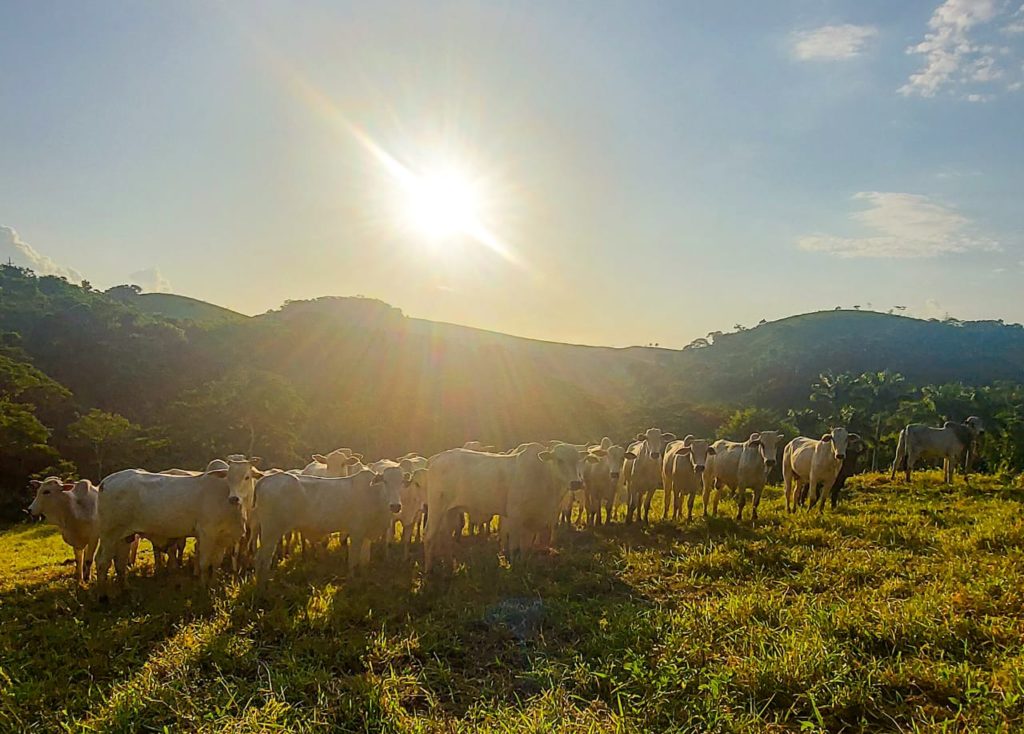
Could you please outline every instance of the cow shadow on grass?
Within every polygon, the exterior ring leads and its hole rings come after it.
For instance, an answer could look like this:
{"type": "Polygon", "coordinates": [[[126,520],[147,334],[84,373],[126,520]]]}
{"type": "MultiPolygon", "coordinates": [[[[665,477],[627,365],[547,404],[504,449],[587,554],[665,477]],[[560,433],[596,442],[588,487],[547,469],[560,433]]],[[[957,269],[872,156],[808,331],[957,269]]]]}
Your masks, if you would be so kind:
{"type": "MultiPolygon", "coordinates": [[[[198,680],[207,701],[198,705],[243,714],[241,701],[253,706],[269,701],[268,691],[286,691],[289,706],[329,725],[375,729],[395,703],[408,712],[431,710],[459,717],[484,701],[517,706],[524,698],[546,689],[551,666],[568,666],[575,657],[603,654],[609,635],[628,635],[635,645],[637,621],[645,619],[653,603],[621,577],[610,557],[619,550],[614,542],[596,541],[590,548],[577,544],[552,553],[525,557],[511,566],[498,554],[496,540],[462,542],[455,567],[425,577],[415,559],[404,560],[400,552],[376,553],[370,569],[350,579],[345,570],[345,551],[334,550],[319,558],[295,558],[276,568],[263,595],[247,581],[229,607],[227,623],[203,644],[190,664],[188,687],[194,689],[198,680]],[[215,675],[219,685],[204,685],[215,675]]],[[[134,725],[154,728],[186,725],[174,712],[173,684],[166,695],[157,692],[131,711],[134,725]]]]}

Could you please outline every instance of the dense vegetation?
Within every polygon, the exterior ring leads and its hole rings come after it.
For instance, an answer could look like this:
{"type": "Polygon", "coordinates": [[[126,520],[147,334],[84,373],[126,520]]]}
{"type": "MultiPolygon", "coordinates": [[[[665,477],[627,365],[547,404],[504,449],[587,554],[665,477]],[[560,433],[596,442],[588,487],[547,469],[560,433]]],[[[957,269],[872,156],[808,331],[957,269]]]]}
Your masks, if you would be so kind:
{"type": "MultiPolygon", "coordinates": [[[[341,548],[317,560],[295,557],[275,573],[273,598],[258,602],[249,581],[232,581],[207,593],[188,577],[133,578],[128,595],[110,605],[99,605],[91,591],[78,589],[64,560],[70,553],[50,527],[24,524],[0,534],[0,730],[25,732],[262,731],[567,731],[729,731],[742,732],[827,731],[1010,732],[1024,730],[1024,597],[1020,581],[1024,558],[1021,492],[986,479],[942,489],[935,473],[909,487],[876,474],[855,478],[853,498],[836,513],[785,515],[778,489],[769,488],[757,526],[736,524],[728,502],[722,519],[686,525],[659,522],[648,528],[618,524],[584,532],[560,528],[557,553],[508,567],[499,561],[492,541],[464,544],[465,565],[449,577],[424,579],[414,564],[378,555],[370,575],[347,579],[341,548]]],[[[151,570],[145,554],[141,575],[151,570]]]]}
{"type": "Polygon", "coordinates": [[[855,311],[808,314],[729,334],[718,333],[681,351],[650,348],[616,349],[549,343],[405,317],[399,310],[368,298],[331,298],[289,303],[267,314],[249,319],[212,305],[161,294],[142,295],[128,285],[105,292],[12,266],[0,266],[0,514],[12,518],[27,502],[26,479],[52,472],[98,478],[105,472],[122,466],[201,466],[210,458],[236,452],[255,453],[277,466],[300,466],[310,453],[351,444],[370,456],[430,453],[476,438],[502,447],[549,437],[581,442],[608,434],[620,440],[651,424],[676,432],[739,438],[770,425],[814,436],[830,423],[845,423],[869,439],[876,467],[890,462],[896,430],[911,419],[932,423],[979,414],[991,429],[981,451],[979,468],[1010,473],[1024,471],[1024,328],[992,322],[933,322],[855,311]]]}

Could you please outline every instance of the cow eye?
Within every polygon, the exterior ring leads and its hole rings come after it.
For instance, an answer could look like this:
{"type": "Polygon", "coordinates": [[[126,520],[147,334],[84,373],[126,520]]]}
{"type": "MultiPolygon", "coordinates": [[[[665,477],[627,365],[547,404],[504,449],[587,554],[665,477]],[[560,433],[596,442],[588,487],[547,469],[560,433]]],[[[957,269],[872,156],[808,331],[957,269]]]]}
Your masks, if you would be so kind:
{"type": "Polygon", "coordinates": [[[45,490],[41,493],[44,495],[48,495],[50,494],[50,490],[45,490]]]}

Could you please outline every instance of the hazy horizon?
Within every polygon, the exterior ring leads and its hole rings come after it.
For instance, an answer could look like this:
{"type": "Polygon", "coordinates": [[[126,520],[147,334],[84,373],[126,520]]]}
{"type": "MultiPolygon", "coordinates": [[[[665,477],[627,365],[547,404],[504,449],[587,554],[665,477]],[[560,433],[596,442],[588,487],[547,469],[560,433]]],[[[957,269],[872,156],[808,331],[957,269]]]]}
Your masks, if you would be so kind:
{"type": "Polygon", "coordinates": [[[274,3],[145,5],[40,3],[4,5],[0,19],[0,154],[9,172],[0,183],[0,257],[45,272],[87,279],[100,288],[132,282],[256,315],[296,299],[360,294],[387,302],[408,315],[545,340],[611,346],[652,343],[678,347],[707,332],[841,306],[883,311],[902,304],[914,316],[1024,321],[1024,214],[1019,203],[1024,167],[1024,4],[994,0],[749,5],[745,3],[517,4],[442,2],[427,6],[397,0],[383,3],[309,3],[300,12],[274,3]]]}

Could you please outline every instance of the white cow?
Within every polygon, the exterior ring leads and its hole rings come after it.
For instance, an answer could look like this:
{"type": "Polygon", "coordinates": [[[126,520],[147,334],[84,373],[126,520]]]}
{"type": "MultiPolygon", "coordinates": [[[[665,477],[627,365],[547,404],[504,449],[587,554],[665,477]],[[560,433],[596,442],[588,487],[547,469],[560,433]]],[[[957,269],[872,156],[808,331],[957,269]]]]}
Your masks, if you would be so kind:
{"type": "Polygon", "coordinates": [[[660,429],[650,428],[645,432],[637,435],[637,441],[630,445],[629,450],[636,458],[632,460],[627,459],[624,463],[623,482],[627,495],[627,509],[626,522],[631,523],[635,517],[642,522],[649,522],[649,513],[654,494],[661,481],[661,459],[665,446],[676,439],[675,434],[663,433],[660,429]]]}
{"type": "Polygon", "coordinates": [[[678,520],[681,516],[683,495],[687,495],[687,522],[692,521],[693,506],[697,492],[703,490],[704,474],[709,457],[714,457],[717,451],[709,445],[709,441],[705,439],[697,439],[688,434],[684,439],[671,442],[666,448],[662,465],[662,482],[665,495],[664,518],[668,518],[671,506],[673,519],[678,520]]]}
{"type": "Polygon", "coordinates": [[[259,585],[264,586],[279,542],[291,532],[301,532],[304,538],[316,541],[337,532],[352,540],[348,558],[349,573],[354,574],[358,568],[369,564],[372,541],[382,539],[391,527],[392,517],[402,510],[401,493],[404,480],[402,470],[397,466],[388,466],[380,473],[366,469],[350,477],[330,478],[282,473],[266,476],[258,484],[255,495],[255,506],[260,528],[260,546],[256,556],[256,572],[259,585]]]}
{"type": "Polygon", "coordinates": [[[320,454],[312,454],[312,461],[301,470],[302,475],[325,477],[342,477],[349,476],[362,470],[361,462],[362,454],[355,453],[351,448],[339,448],[325,456],[320,454]]]}
{"type": "Polygon", "coordinates": [[[199,573],[204,581],[208,580],[223,561],[225,555],[244,535],[246,517],[252,508],[254,480],[263,475],[256,469],[259,459],[233,460],[197,476],[176,476],[136,470],[126,470],[112,474],[102,480],[99,489],[99,505],[100,547],[97,556],[98,579],[104,584],[112,560],[120,582],[124,585],[130,538],[140,535],[153,539],[155,545],[164,545],[172,538],[196,536],[199,573]]]}
{"type": "Polygon", "coordinates": [[[848,444],[862,440],[857,434],[848,432],[844,427],[834,427],[819,440],[803,437],[796,437],[786,446],[783,457],[783,472],[785,487],[787,512],[795,511],[800,497],[802,485],[806,485],[809,495],[809,511],[820,500],[820,512],[825,512],[825,498],[829,493],[840,471],[846,455],[848,444]],[[820,495],[818,491],[819,484],[821,489],[820,495]]]}
{"type": "Polygon", "coordinates": [[[756,522],[762,494],[768,475],[777,462],[778,449],[785,436],[779,431],[762,431],[753,433],[745,443],[720,440],[713,443],[714,455],[708,460],[704,478],[704,513],[706,517],[710,498],[712,514],[716,516],[722,487],[727,487],[737,493],[737,519],[742,520],[746,499],[746,490],[751,488],[753,496],[752,520],[756,522]]]}
{"type": "Polygon", "coordinates": [[[401,491],[401,511],[391,519],[391,531],[388,535],[388,542],[394,542],[396,526],[400,521],[402,526],[401,542],[404,547],[404,555],[408,557],[409,547],[418,529],[419,535],[422,541],[422,521],[426,504],[426,492],[428,476],[427,468],[428,459],[417,455],[407,455],[398,461],[382,460],[372,463],[370,469],[379,474],[389,467],[397,467],[401,469],[404,481],[401,491]]]}
{"type": "Polygon", "coordinates": [[[616,495],[625,459],[634,460],[637,455],[627,452],[624,447],[614,444],[608,439],[604,439],[597,449],[591,449],[590,453],[600,458],[598,462],[586,462],[583,466],[584,497],[587,521],[588,525],[602,525],[601,512],[604,508],[606,517],[605,522],[612,522],[616,495]]]}
{"type": "Polygon", "coordinates": [[[521,551],[534,545],[538,538],[551,533],[564,493],[582,486],[580,464],[585,461],[598,462],[598,458],[564,444],[548,448],[540,443],[521,445],[519,452],[509,455],[476,452],[464,449],[452,449],[430,457],[427,499],[428,511],[425,542],[425,570],[430,571],[435,560],[450,537],[446,530],[452,527],[451,519],[454,514],[466,512],[471,518],[501,516],[501,532],[507,555],[511,558],[521,551]]]}
{"type": "MultiPolygon", "coordinates": [[[[891,479],[895,479],[897,469],[902,468],[905,472],[906,481],[910,482],[913,469],[918,461],[923,458],[937,458],[943,460],[944,480],[946,484],[952,483],[954,468],[972,448],[975,442],[985,431],[982,420],[976,416],[970,416],[961,423],[947,421],[940,429],[920,424],[910,424],[900,431],[895,459],[892,466],[891,479]]],[[[965,467],[965,477],[969,471],[970,463],[969,459],[965,467]]]]}
{"type": "Polygon", "coordinates": [[[42,516],[45,521],[58,527],[64,541],[72,547],[76,564],[76,574],[80,584],[85,584],[89,579],[99,539],[98,507],[98,492],[89,480],[81,480],[76,483],[66,482],[51,476],[42,481],[33,480],[29,483],[36,491],[36,495],[28,510],[33,517],[42,516]]]}

